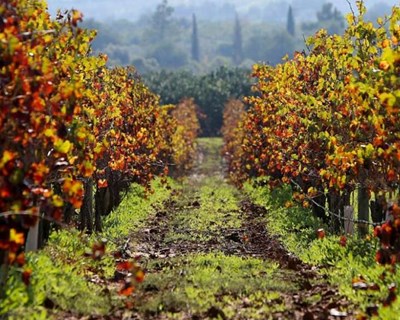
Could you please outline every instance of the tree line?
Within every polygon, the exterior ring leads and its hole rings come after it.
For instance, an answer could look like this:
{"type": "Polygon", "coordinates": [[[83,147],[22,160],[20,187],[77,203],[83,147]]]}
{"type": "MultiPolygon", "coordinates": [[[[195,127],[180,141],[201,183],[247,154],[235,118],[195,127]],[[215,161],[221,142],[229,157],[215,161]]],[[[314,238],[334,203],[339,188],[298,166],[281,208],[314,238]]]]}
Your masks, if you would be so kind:
{"type": "Polygon", "coordinates": [[[203,75],[196,75],[191,72],[185,71],[169,71],[163,70],[146,74],[142,76],[144,83],[154,92],[159,95],[162,104],[176,104],[183,98],[190,97],[198,107],[198,111],[201,128],[201,136],[216,136],[220,135],[220,129],[222,125],[222,115],[225,103],[230,99],[239,99],[252,94],[251,89],[252,81],[250,72],[246,69],[221,67],[214,71],[203,75]]]}

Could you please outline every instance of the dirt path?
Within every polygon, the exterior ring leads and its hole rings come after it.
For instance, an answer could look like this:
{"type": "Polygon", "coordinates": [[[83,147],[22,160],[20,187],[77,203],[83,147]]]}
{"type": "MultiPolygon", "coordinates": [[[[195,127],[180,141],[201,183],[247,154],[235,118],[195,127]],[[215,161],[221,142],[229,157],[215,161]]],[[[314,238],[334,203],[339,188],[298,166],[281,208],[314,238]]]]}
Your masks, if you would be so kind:
{"type": "Polygon", "coordinates": [[[182,188],[175,190],[163,209],[148,221],[146,228],[133,235],[129,250],[132,256],[140,255],[146,270],[147,278],[142,287],[138,288],[137,308],[129,316],[133,319],[352,319],[351,309],[347,301],[339,296],[337,290],[325,283],[312,267],[304,264],[288,252],[277,239],[269,234],[266,224],[266,217],[269,213],[263,208],[253,204],[224,180],[219,147],[220,141],[216,139],[200,140],[200,150],[199,163],[191,176],[182,184],[182,188]]]}

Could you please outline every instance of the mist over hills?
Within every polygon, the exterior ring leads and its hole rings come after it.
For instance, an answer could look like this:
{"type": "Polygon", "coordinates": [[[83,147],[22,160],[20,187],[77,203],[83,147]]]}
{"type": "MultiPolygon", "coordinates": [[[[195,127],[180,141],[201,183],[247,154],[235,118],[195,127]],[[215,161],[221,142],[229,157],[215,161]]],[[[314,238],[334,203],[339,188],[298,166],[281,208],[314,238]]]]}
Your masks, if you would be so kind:
{"type": "MultiPolygon", "coordinates": [[[[229,20],[237,12],[244,18],[258,21],[283,22],[286,18],[287,7],[292,4],[297,21],[305,21],[315,16],[315,12],[321,7],[323,3],[332,2],[341,12],[346,13],[350,11],[347,0],[337,0],[333,1],[323,0],[212,0],[169,0],[168,2],[175,10],[176,17],[190,17],[192,13],[196,13],[199,19],[208,20],[229,20]]],[[[91,18],[101,21],[106,21],[124,19],[132,21],[137,21],[141,16],[151,14],[162,0],[148,0],[146,1],[138,0],[48,0],[50,12],[54,14],[59,8],[64,9],[68,9],[75,8],[83,12],[86,19],[91,18]]],[[[365,0],[366,7],[382,8],[383,12],[394,5],[399,4],[399,0],[365,0]]],[[[355,0],[350,0],[350,1],[355,8],[355,0]]]]}
{"type": "MultiPolygon", "coordinates": [[[[160,6],[164,0],[48,0],[51,15],[55,15],[57,8],[66,9],[76,8],[84,14],[83,27],[97,30],[97,36],[91,46],[93,53],[107,53],[109,65],[133,65],[142,75],[160,70],[184,70],[199,74],[210,72],[222,66],[250,68],[254,63],[263,62],[273,65],[280,63],[283,57],[306,49],[304,39],[314,34],[317,30],[324,29],[330,34],[341,34],[346,26],[344,15],[351,11],[349,3],[356,12],[355,0],[170,0],[160,6]],[[196,13],[198,51],[195,58],[192,49],[192,13],[196,13]],[[292,12],[292,32],[288,28],[288,12],[292,12]]],[[[398,4],[399,0],[364,0],[368,10],[365,18],[370,21],[375,21],[386,14],[390,14],[391,6],[398,4]]]]}

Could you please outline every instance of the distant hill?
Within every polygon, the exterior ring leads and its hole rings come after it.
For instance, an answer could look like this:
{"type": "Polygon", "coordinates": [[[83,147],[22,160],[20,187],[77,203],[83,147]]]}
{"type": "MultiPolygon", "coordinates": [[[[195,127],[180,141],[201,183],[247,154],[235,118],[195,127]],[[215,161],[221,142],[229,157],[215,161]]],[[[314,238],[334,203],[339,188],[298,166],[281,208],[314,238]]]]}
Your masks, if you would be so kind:
{"type": "MultiPolygon", "coordinates": [[[[231,19],[234,12],[236,11],[241,15],[249,19],[257,20],[266,19],[279,22],[286,19],[287,8],[289,4],[293,6],[298,21],[309,20],[313,19],[317,10],[321,8],[322,4],[326,2],[331,2],[343,13],[349,12],[349,7],[346,0],[334,0],[332,1],[324,0],[233,0],[169,0],[168,3],[175,8],[176,15],[181,16],[190,16],[194,11],[201,19],[220,20],[231,19]]],[[[54,14],[58,8],[66,9],[75,8],[83,12],[86,18],[93,18],[100,21],[126,19],[133,21],[145,14],[151,14],[162,0],[92,0],[48,0],[50,12],[54,14]]],[[[399,0],[365,0],[367,7],[379,7],[380,5],[384,8],[399,4],[399,0]]],[[[350,0],[354,4],[356,0],[350,0]]]]}

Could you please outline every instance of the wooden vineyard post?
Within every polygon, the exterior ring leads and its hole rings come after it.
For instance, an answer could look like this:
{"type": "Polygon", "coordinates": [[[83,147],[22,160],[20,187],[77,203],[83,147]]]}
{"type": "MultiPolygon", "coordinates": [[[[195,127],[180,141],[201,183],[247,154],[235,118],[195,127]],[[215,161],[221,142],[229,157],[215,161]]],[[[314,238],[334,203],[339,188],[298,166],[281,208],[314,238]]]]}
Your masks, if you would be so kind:
{"type": "MultiPolygon", "coordinates": [[[[368,222],[369,220],[369,195],[368,190],[365,186],[361,185],[359,188],[358,193],[358,219],[361,220],[368,222]]],[[[358,226],[358,231],[360,236],[364,236],[368,234],[368,224],[366,223],[359,223],[358,226]]]]}
{"type": "Polygon", "coordinates": [[[354,210],[353,206],[349,205],[344,207],[344,224],[345,234],[353,235],[354,233],[354,220],[353,222],[354,216],[354,210]]]}
{"type": "Polygon", "coordinates": [[[8,272],[9,267],[8,262],[8,250],[0,250],[0,300],[4,298],[6,289],[6,287],[8,272]]]}
{"type": "Polygon", "coordinates": [[[30,228],[27,234],[27,238],[25,248],[25,252],[34,251],[35,251],[38,249],[39,231],[39,226],[40,222],[38,220],[37,222],[34,226],[30,227],[30,228]]]}

